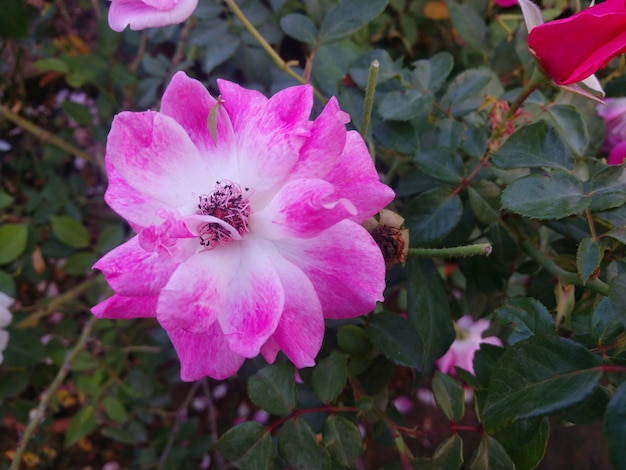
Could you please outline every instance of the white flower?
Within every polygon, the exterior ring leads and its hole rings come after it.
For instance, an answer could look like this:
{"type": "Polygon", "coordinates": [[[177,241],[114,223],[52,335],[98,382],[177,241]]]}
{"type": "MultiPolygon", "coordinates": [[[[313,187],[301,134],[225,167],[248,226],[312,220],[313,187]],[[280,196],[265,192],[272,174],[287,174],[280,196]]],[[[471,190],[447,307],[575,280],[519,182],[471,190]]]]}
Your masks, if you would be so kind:
{"type": "Polygon", "coordinates": [[[9,333],[3,329],[10,324],[12,319],[12,315],[8,308],[14,301],[14,299],[2,292],[0,292],[0,365],[3,361],[3,356],[2,352],[6,347],[8,343],[9,337],[9,333]]]}

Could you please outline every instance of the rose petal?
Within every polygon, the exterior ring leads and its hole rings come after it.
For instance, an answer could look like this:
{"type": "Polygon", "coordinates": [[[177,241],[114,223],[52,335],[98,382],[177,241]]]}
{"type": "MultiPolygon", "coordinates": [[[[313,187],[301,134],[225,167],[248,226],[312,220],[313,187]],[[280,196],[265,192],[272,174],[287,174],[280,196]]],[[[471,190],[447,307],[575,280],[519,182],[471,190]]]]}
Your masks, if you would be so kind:
{"type": "Polygon", "coordinates": [[[157,296],[146,296],[126,297],[119,295],[114,295],[91,308],[91,312],[98,318],[118,319],[128,319],[154,317],[156,313],[157,296]]]}
{"type": "Polygon", "coordinates": [[[157,5],[154,0],[150,1],[130,0],[110,0],[112,1],[109,11],[108,20],[110,28],[115,31],[122,32],[128,25],[133,30],[141,30],[150,27],[157,27],[181,23],[191,16],[197,5],[197,0],[180,0],[177,2],[168,2],[164,4],[157,5]],[[165,9],[168,5],[175,4],[171,9],[165,9]],[[155,8],[156,5],[163,9],[155,8]]]}

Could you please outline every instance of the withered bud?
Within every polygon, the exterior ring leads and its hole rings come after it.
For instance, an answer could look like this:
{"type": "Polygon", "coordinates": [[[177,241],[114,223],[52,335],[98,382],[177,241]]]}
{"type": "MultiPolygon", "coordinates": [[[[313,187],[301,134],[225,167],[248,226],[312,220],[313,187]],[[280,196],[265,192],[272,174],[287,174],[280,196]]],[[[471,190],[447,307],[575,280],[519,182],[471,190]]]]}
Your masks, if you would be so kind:
{"type": "Polygon", "coordinates": [[[392,211],[384,209],[380,212],[378,220],[372,218],[366,221],[363,225],[370,233],[382,252],[387,271],[396,264],[405,262],[409,246],[409,234],[408,229],[401,228],[404,220],[400,215],[392,211]]]}

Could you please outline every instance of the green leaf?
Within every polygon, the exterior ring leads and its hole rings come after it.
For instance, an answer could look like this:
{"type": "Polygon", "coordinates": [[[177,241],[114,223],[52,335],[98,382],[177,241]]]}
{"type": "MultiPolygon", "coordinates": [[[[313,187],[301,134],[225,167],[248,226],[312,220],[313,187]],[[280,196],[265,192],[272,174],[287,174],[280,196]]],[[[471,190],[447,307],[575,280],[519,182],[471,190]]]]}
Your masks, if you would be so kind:
{"type": "Polygon", "coordinates": [[[387,6],[388,0],[368,0],[366,3],[361,0],[341,0],[323,19],[321,24],[318,38],[321,42],[326,43],[340,39],[349,36],[364,26],[379,15],[387,6]]]}
{"type": "Polygon", "coordinates": [[[27,244],[28,232],[28,226],[25,224],[3,224],[0,228],[0,264],[6,264],[11,262],[18,258],[23,252],[27,244]]]}
{"type": "Polygon", "coordinates": [[[89,127],[93,125],[93,117],[88,107],[82,104],[70,101],[66,101],[61,104],[61,109],[69,115],[73,119],[79,124],[85,126],[89,126],[89,127]]]}
{"type": "Polygon", "coordinates": [[[467,45],[476,51],[483,51],[485,40],[487,33],[487,28],[481,16],[470,6],[466,4],[460,4],[453,0],[446,1],[451,22],[455,29],[467,45]]]}
{"type": "Polygon", "coordinates": [[[274,454],[274,449],[270,433],[266,427],[256,422],[249,421],[237,425],[225,432],[215,444],[214,447],[217,450],[235,466],[243,470],[270,470],[273,468],[274,454]]]}
{"type": "Polygon", "coordinates": [[[621,274],[613,278],[610,285],[609,297],[612,309],[619,314],[623,325],[626,327],[626,274],[621,274]]]}
{"type": "Polygon", "coordinates": [[[550,428],[548,418],[543,418],[539,427],[530,441],[521,446],[516,446],[513,448],[506,447],[506,451],[513,461],[515,465],[515,470],[532,470],[536,468],[544,457],[548,442],[550,428]]]}
{"type": "Polygon", "coordinates": [[[316,436],[305,419],[290,419],[284,424],[279,433],[278,440],[278,446],[281,457],[285,459],[291,468],[306,470],[330,470],[331,466],[331,457],[328,451],[317,443],[316,436]]]}
{"type": "Polygon", "coordinates": [[[15,397],[24,391],[29,386],[30,380],[30,372],[23,370],[6,371],[0,382],[0,403],[9,398],[15,397]]]}
{"type": "Polygon", "coordinates": [[[447,52],[441,52],[426,60],[420,60],[414,63],[415,68],[412,73],[412,82],[421,89],[424,94],[433,94],[437,92],[445,82],[446,79],[452,71],[454,64],[453,56],[447,52]]]}
{"type": "Polygon", "coordinates": [[[605,297],[596,304],[592,313],[591,324],[591,337],[593,341],[599,344],[608,344],[616,339],[624,330],[625,325],[621,321],[622,316],[620,312],[613,309],[610,298],[605,297]]]}
{"type": "Polygon", "coordinates": [[[251,377],[248,382],[248,394],[250,399],[258,406],[271,413],[279,415],[286,415],[292,412],[296,405],[297,399],[297,393],[295,385],[295,372],[293,367],[283,364],[273,364],[262,369],[256,374],[251,377]]]}
{"type": "Polygon", "coordinates": [[[93,406],[88,405],[81,408],[72,419],[66,431],[64,443],[65,447],[68,447],[74,444],[95,430],[96,424],[93,406]]]}
{"type": "Polygon", "coordinates": [[[421,340],[418,333],[409,322],[396,313],[382,312],[373,317],[368,329],[369,336],[373,344],[380,349],[385,356],[395,363],[406,366],[416,368],[420,368],[423,361],[421,340]]]}
{"type": "Polygon", "coordinates": [[[453,189],[446,187],[441,187],[424,192],[412,201],[408,210],[409,215],[406,219],[405,224],[409,230],[411,246],[426,246],[431,245],[442,239],[453,230],[460,220],[463,210],[462,202],[458,194],[453,194],[453,189]]]}
{"type": "Polygon", "coordinates": [[[89,252],[79,252],[75,253],[69,257],[66,264],[62,268],[65,273],[72,275],[80,275],[85,274],[90,271],[92,267],[98,259],[98,256],[96,254],[89,252]]]}
{"type": "Polygon", "coordinates": [[[580,344],[564,338],[551,336],[533,336],[506,349],[493,371],[489,385],[489,392],[483,413],[483,422],[485,429],[489,432],[502,428],[515,420],[548,415],[566,408],[583,400],[593,389],[603,373],[598,369],[598,359],[580,344]]]}
{"type": "Polygon", "coordinates": [[[617,240],[623,244],[626,245],[626,226],[622,226],[620,227],[616,227],[612,229],[603,235],[608,236],[617,240]]]}
{"type": "Polygon", "coordinates": [[[607,167],[593,175],[591,179],[585,183],[585,189],[591,198],[590,210],[594,212],[606,210],[623,206],[626,201],[626,187],[622,181],[622,177],[624,173],[624,167],[620,165],[614,165],[607,167]]]}
{"type": "Polygon", "coordinates": [[[90,242],[89,234],[86,228],[78,220],[66,215],[61,216],[51,216],[50,219],[54,235],[62,242],[71,247],[79,249],[88,247],[90,242]]]}
{"type": "Polygon", "coordinates": [[[449,376],[436,371],[432,381],[432,389],[437,406],[448,419],[453,422],[458,422],[463,418],[465,410],[464,396],[463,387],[454,379],[449,376]]]}
{"type": "Polygon", "coordinates": [[[313,390],[316,396],[324,403],[329,403],[336,399],[343,390],[347,380],[348,375],[347,366],[347,356],[337,351],[332,351],[329,356],[319,361],[313,370],[312,377],[313,390]]]}
{"type": "Polygon", "coordinates": [[[570,149],[555,129],[548,125],[543,121],[522,127],[510,136],[500,148],[492,157],[493,163],[498,167],[504,169],[527,168],[552,168],[570,170],[574,167],[574,157],[570,149]]]}
{"type": "Polygon", "coordinates": [[[555,104],[547,106],[540,104],[527,104],[524,109],[533,114],[532,122],[539,118],[544,121],[557,131],[559,135],[575,155],[579,156],[583,155],[589,143],[589,133],[584,120],[578,110],[573,105],[555,104]]]}
{"type": "Polygon", "coordinates": [[[476,218],[481,222],[485,224],[490,224],[495,222],[499,219],[500,215],[499,209],[501,192],[499,186],[492,182],[484,180],[473,183],[471,186],[467,187],[470,206],[476,218]]]}
{"type": "Polygon", "coordinates": [[[615,391],[608,404],[605,415],[604,426],[604,432],[609,453],[612,463],[616,469],[626,468],[626,447],[624,444],[626,441],[626,382],[623,382],[615,391]]]}
{"type": "Polygon", "coordinates": [[[378,111],[380,115],[384,120],[393,121],[408,121],[421,114],[430,112],[434,100],[431,95],[425,95],[421,90],[409,89],[408,90],[392,91],[385,94],[381,97],[378,106],[378,111]]]}
{"type": "Polygon", "coordinates": [[[462,181],[464,174],[464,169],[463,162],[459,154],[450,148],[442,147],[435,148],[423,151],[418,151],[414,158],[414,162],[417,168],[428,175],[445,182],[453,184],[458,184],[462,181]]]}
{"type": "Polygon", "coordinates": [[[438,446],[433,455],[429,468],[432,470],[446,469],[447,470],[453,470],[461,468],[463,461],[463,444],[462,440],[458,434],[453,434],[438,446]]]}
{"type": "Polygon", "coordinates": [[[118,422],[125,422],[128,418],[128,416],[124,406],[118,399],[112,396],[108,395],[102,399],[102,404],[107,415],[111,420],[118,422]]]}
{"type": "Polygon", "coordinates": [[[40,339],[41,335],[30,329],[27,330],[11,329],[10,336],[7,348],[3,353],[4,357],[4,365],[12,367],[31,367],[42,362],[45,358],[45,350],[40,339]]]}
{"type": "Polygon", "coordinates": [[[556,170],[549,173],[535,174],[520,178],[507,187],[502,194],[502,207],[518,214],[537,219],[558,219],[583,212],[589,206],[589,198],[584,194],[582,184],[577,178],[568,173],[556,170]]]}
{"type": "Polygon", "coordinates": [[[67,74],[70,70],[68,64],[64,61],[60,59],[51,57],[37,60],[32,64],[33,68],[40,70],[58,72],[62,74],[67,74]]]}
{"type": "Polygon", "coordinates": [[[579,275],[585,284],[599,267],[603,256],[603,253],[598,243],[591,238],[585,238],[580,243],[578,247],[576,261],[579,275]]]}
{"type": "Polygon", "coordinates": [[[5,192],[0,190],[0,209],[3,209],[7,207],[14,202],[14,198],[9,195],[5,192]]]}
{"type": "Polygon", "coordinates": [[[426,259],[410,259],[407,265],[409,276],[407,286],[407,299],[409,322],[417,331],[421,339],[421,355],[424,359],[419,369],[430,370],[436,359],[442,356],[448,349],[455,338],[454,325],[451,318],[449,303],[442,281],[433,262],[426,259]]]}
{"type": "Polygon", "coordinates": [[[513,328],[508,338],[508,344],[513,345],[534,335],[556,335],[557,333],[552,317],[544,305],[534,298],[526,297],[514,297],[507,304],[495,310],[495,314],[499,321],[504,325],[511,325],[513,328]]]}
{"type": "Polygon", "coordinates": [[[467,69],[457,75],[449,86],[445,95],[439,104],[445,109],[449,110],[453,117],[459,117],[474,113],[484,102],[485,96],[500,96],[504,91],[499,78],[491,69],[485,68],[467,69]]]}
{"type": "Polygon", "coordinates": [[[350,354],[357,355],[365,355],[372,349],[372,345],[368,338],[367,334],[362,327],[354,325],[344,325],[337,330],[337,340],[339,345],[342,349],[350,354]]]}
{"type": "Polygon", "coordinates": [[[280,20],[280,25],[285,34],[299,41],[312,45],[316,43],[318,32],[316,27],[312,20],[308,16],[297,13],[284,15],[280,20]]]}
{"type": "Polygon", "coordinates": [[[364,448],[360,431],[355,424],[342,416],[335,415],[331,415],[324,421],[322,444],[329,453],[333,460],[345,467],[350,467],[357,457],[362,454],[364,448]]]}
{"type": "Polygon", "coordinates": [[[499,442],[490,436],[484,435],[478,448],[475,452],[469,467],[470,470],[491,470],[495,469],[502,470],[514,470],[515,466],[508,455],[506,451],[499,442]]]}
{"type": "Polygon", "coordinates": [[[16,38],[28,36],[28,24],[29,16],[35,11],[33,7],[22,0],[3,0],[2,4],[3,14],[0,14],[0,37],[7,38],[16,38]]]}

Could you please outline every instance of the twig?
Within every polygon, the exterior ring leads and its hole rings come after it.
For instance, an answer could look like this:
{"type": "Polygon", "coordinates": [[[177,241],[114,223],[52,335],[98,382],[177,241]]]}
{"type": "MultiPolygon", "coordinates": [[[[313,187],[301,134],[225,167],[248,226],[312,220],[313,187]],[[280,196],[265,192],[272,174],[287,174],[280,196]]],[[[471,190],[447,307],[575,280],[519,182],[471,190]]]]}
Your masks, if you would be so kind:
{"type": "Polygon", "coordinates": [[[45,415],[47,407],[58,388],[60,387],[71,370],[72,363],[78,355],[84,348],[97,318],[91,316],[84,325],[80,338],[68,355],[53,381],[47,389],[42,394],[38,406],[34,409],[29,422],[20,441],[9,470],[18,470],[25,450],[29,441],[38,425],[45,415]]]}
{"type": "MultiPolygon", "coordinates": [[[[377,82],[380,66],[379,61],[375,60],[371,62],[368,75],[368,83],[365,91],[364,108],[361,129],[361,134],[364,140],[368,141],[368,132],[370,124],[374,101],[375,90],[377,82]]],[[[375,150],[372,144],[370,152],[374,161],[375,161],[375,150]]]]}

